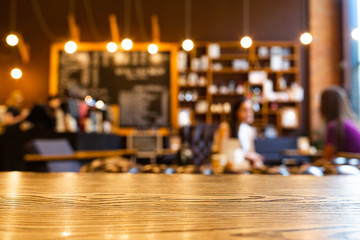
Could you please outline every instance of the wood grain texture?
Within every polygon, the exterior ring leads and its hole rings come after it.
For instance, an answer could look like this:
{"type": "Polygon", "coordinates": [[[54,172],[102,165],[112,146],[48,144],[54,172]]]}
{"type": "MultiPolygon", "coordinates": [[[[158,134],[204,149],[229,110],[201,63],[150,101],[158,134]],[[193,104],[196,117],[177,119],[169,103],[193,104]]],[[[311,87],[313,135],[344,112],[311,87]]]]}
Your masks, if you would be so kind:
{"type": "Polygon", "coordinates": [[[290,177],[262,175],[215,175],[211,176],[179,174],[175,175],[151,174],[140,174],[134,175],[124,174],[88,173],[0,173],[0,239],[216,239],[355,239],[360,237],[360,176],[329,176],[320,178],[306,175],[290,177]]]}

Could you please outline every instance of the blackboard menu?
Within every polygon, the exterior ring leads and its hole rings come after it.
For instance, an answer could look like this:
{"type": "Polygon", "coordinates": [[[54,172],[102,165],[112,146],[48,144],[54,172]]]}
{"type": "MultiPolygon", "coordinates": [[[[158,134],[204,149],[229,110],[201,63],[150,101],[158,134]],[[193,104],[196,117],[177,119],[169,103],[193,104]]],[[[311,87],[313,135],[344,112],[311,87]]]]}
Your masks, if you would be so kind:
{"type": "Polygon", "coordinates": [[[160,52],[154,55],[144,51],[121,52],[111,53],[104,51],[81,51],[70,54],[60,51],[59,54],[59,71],[58,88],[60,95],[66,92],[72,96],[84,96],[89,95],[96,99],[100,99],[109,104],[118,104],[120,108],[120,127],[162,127],[170,126],[170,52],[160,52]]]}

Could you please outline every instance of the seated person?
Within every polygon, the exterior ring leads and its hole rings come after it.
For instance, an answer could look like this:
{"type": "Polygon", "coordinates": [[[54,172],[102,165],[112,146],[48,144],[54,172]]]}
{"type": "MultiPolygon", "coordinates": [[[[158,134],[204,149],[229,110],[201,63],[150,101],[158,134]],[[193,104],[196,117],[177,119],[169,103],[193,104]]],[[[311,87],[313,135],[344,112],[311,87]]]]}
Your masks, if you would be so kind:
{"type": "Polygon", "coordinates": [[[354,114],[350,106],[345,90],[337,86],[333,86],[326,89],[322,92],[320,109],[321,115],[326,125],[326,135],[324,147],[324,159],[331,160],[336,156],[338,152],[360,153],[360,130],[359,123],[354,114]]]}
{"type": "Polygon", "coordinates": [[[264,166],[263,161],[263,157],[259,154],[255,152],[254,142],[256,135],[256,131],[250,125],[254,120],[254,113],[252,107],[252,101],[242,96],[237,102],[233,110],[233,120],[231,125],[227,121],[223,121],[220,125],[214,141],[215,145],[215,149],[221,152],[221,148],[220,145],[223,139],[231,137],[238,138],[241,148],[244,153],[244,158],[249,161],[254,168],[261,168],[264,166]]]}
{"type": "Polygon", "coordinates": [[[23,94],[18,90],[14,90],[10,95],[6,101],[6,105],[7,109],[5,115],[4,114],[3,124],[5,128],[5,131],[10,132],[20,131],[20,124],[24,121],[28,114],[28,112],[26,109],[22,109],[22,104],[24,99],[23,94]]]}
{"type": "Polygon", "coordinates": [[[59,96],[49,96],[47,104],[35,104],[29,115],[26,120],[33,124],[33,130],[40,131],[55,131],[56,123],[56,114],[55,116],[56,109],[60,108],[61,102],[61,100],[59,96]]]}
{"type": "Polygon", "coordinates": [[[0,135],[0,171],[21,171],[25,170],[26,166],[25,162],[23,161],[22,150],[22,146],[24,139],[21,133],[23,124],[23,122],[27,116],[28,111],[22,108],[22,104],[24,99],[23,94],[18,90],[14,90],[10,95],[6,102],[6,109],[2,121],[4,131],[2,135],[0,135]]]}

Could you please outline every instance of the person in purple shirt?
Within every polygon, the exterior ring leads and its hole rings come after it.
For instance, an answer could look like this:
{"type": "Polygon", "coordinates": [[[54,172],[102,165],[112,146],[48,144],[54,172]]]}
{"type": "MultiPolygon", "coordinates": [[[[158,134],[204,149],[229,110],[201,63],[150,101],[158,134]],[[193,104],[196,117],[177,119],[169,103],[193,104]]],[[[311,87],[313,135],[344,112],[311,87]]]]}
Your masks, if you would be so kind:
{"type": "Polygon", "coordinates": [[[338,152],[360,153],[360,129],[358,121],[356,118],[354,113],[351,108],[345,90],[337,86],[332,86],[324,90],[321,95],[321,99],[320,112],[326,124],[326,137],[324,147],[324,158],[331,159],[335,157],[338,152]]]}

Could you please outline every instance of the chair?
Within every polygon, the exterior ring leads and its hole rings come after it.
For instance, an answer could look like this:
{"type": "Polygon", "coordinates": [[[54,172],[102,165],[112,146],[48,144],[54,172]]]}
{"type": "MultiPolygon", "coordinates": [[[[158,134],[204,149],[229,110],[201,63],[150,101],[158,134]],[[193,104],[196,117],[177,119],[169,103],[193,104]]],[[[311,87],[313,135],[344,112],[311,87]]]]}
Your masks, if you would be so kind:
{"type": "MultiPolygon", "coordinates": [[[[28,153],[32,153],[44,155],[70,155],[75,154],[68,140],[66,139],[35,139],[28,143],[26,148],[28,153]]],[[[60,161],[56,160],[57,161],[50,161],[46,162],[46,167],[49,172],[78,172],[80,168],[80,162],[73,160],[60,161]]]]}
{"type": "MultiPolygon", "coordinates": [[[[277,138],[257,138],[254,143],[256,152],[264,156],[265,160],[264,163],[267,165],[278,165],[282,164],[283,158],[284,157],[282,153],[285,149],[297,149],[297,138],[293,137],[279,137],[277,138]]],[[[305,158],[300,159],[299,157],[298,161],[303,161],[304,159],[305,158]]]]}
{"type": "Polygon", "coordinates": [[[204,164],[210,155],[213,142],[214,133],[216,129],[213,125],[209,124],[201,123],[203,124],[198,124],[194,126],[186,126],[180,129],[180,134],[183,143],[188,142],[192,151],[194,164],[197,166],[204,164]]]}

